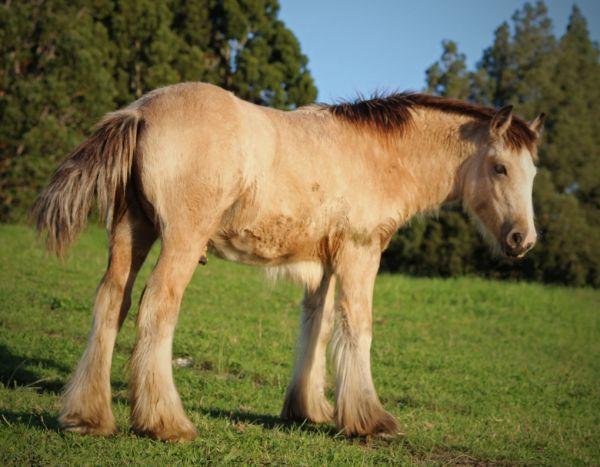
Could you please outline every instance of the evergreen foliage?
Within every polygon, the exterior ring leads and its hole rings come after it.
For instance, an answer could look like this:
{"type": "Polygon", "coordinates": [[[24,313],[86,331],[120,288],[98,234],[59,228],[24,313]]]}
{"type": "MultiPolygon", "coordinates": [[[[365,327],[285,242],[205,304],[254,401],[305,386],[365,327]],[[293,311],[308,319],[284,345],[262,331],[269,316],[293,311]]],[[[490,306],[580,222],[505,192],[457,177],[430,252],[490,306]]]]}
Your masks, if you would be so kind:
{"type": "MultiPolygon", "coordinates": [[[[106,112],[128,104],[150,89],[190,79],[218,84],[253,102],[280,108],[292,108],[315,101],[316,90],[297,39],[278,17],[278,0],[44,0],[5,1],[0,7],[0,222],[23,220],[33,200],[57,165],[88,133],[91,126],[106,112]]],[[[433,218],[416,219],[395,237],[384,257],[383,269],[429,275],[483,274],[498,277],[516,277],[577,285],[600,286],[600,68],[598,44],[591,42],[585,18],[575,5],[566,32],[559,38],[554,37],[544,2],[525,5],[495,31],[494,41],[471,71],[456,43],[444,40],[442,58],[426,71],[428,91],[497,107],[512,103],[522,116],[532,118],[542,111],[548,114],[534,193],[537,225],[543,237],[525,260],[517,263],[490,256],[485,245],[459,209],[445,209],[433,218]]]]}
{"type": "Polygon", "coordinates": [[[278,0],[93,0],[49,0],[45,1],[21,0],[0,4],[0,221],[23,220],[34,199],[60,160],[88,134],[91,126],[105,113],[128,104],[153,88],[187,80],[208,81],[231,90],[241,97],[260,104],[281,108],[291,108],[313,102],[316,97],[316,89],[297,40],[278,17],[278,0]]]}
{"type": "Polygon", "coordinates": [[[449,276],[467,273],[474,273],[500,277],[515,277],[576,285],[600,286],[600,82],[599,48],[590,39],[585,19],[578,8],[574,5],[566,32],[558,41],[552,34],[552,26],[543,2],[525,5],[512,16],[512,26],[505,22],[496,30],[494,42],[485,52],[474,70],[467,70],[465,58],[453,41],[444,41],[442,58],[426,71],[429,92],[460,98],[495,107],[513,104],[521,115],[532,119],[542,111],[547,114],[543,143],[540,149],[538,174],[534,188],[536,223],[541,236],[538,244],[525,260],[517,262],[491,257],[463,213],[456,209],[443,210],[436,219],[416,220],[394,238],[384,258],[384,268],[394,271],[405,271],[416,274],[449,276]]]}

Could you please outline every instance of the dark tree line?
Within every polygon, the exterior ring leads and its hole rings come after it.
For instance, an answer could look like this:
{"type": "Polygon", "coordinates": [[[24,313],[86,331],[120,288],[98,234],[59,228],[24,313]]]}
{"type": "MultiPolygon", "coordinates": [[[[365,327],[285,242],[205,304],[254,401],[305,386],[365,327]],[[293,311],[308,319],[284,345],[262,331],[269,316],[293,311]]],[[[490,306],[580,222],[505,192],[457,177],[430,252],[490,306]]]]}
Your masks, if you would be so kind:
{"type": "Polygon", "coordinates": [[[278,17],[278,0],[20,0],[0,4],[0,222],[23,220],[36,195],[60,160],[82,140],[96,121],[105,113],[127,104],[156,87],[187,80],[212,82],[233,91],[239,96],[257,103],[282,108],[291,108],[313,102],[317,93],[304,56],[294,35],[278,17]]]}
{"type": "MultiPolygon", "coordinates": [[[[104,113],[129,103],[147,91],[160,86],[186,80],[198,80],[216,83],[255,103],[288,109],[314,101],[317,92],[297,39],[278,17],[278,0],[6,0],[0,6],[0,218],[2,222],[23,220],[32,202],[60,160],[87,135],[91,127],[104,113]]],[[[566,32],[559,38],[554,37],[544,3],[527,4],[496,30],[495,39],[472,71],[467,68],[464,56],[452,41],[444,42],[442,58],[426,71],[428,91],[498,107],[510,103],[525,117],[531,118],[543,110],[548,116],[534,193],[537,224],[543,236],[534,251],[520,264],[491,258],[485,246],[460,210],[443,210],[436,219],[414,221],[395,237],[384,257],[383,269],[426,275],[482,274],[497,277],[514,277],[578,285],[600,285],[600,157],[600,70],[598,45],[591,41],[585,19],[575,6],[566,32]]]]}
{"type": "Polygon", "coordinates": [[[544,2],[527,4],[513,15],[511,24],[505,22],[497,28],[493,45],[485,50],[474,70],[467,69],[464,56],[453,41],[444,41],[442,57],[426,71],[428,91],[496,107],[513,104],[519,114],[529,119],[544,111],[547,117],[534,192],[536,222],[541,238],[534,250],[520,263],[490,257],[487,249],[464,215],[457,209],[443,210],[437,219],[415,221],[396,236],[385,256],[383,268],[417,274],[447,276],[472,273],[498,277],[514,277],[576,285],[600,286],[600,66],[598,45],[591,41],[585,19],[578,7],[574,7],[565,33],[559,38],[554,37],[544,2]]]}

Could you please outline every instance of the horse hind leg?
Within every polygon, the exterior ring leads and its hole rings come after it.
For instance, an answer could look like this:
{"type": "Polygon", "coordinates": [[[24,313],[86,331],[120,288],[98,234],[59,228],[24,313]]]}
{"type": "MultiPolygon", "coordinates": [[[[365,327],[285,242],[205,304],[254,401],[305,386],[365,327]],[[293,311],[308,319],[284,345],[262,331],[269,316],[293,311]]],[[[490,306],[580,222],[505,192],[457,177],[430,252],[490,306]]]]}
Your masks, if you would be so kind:
{"type": "Polygon", "coordinates": [[[326,370],[326,349],[332,333],[335,285],[335,278],[326,271],[317,290],[306,290],[302,306],[301,331],[298,344],[297,355],[293,376],[287,391],[281,417],[285,419],[298,421],[307,420],[314,423],[325,423],[331,421],[334,411],[325,396],[326,370]]]}
{"type": "Polygon", "coordinates": [[[110,370],[113,350],[116,336],[128,312],[131,302],[131,292],[136,276],[156,238],[156,234],[154,228],[141,211],[136,201],[129,195],[127,210],[111,231],[109,242],[109,261],[107,269],[96,293],[93,310],[93,322],[86,348],[72,377],[63,394],[59,422],[64,430],[83,434],[102,435],[110,435],[116,431],[115,420],[111,408],[110,370]]]}
{"type": "Polygon", "coordinates": [[[188,227],[172,223],[163,231],[161,252],[157,263],[148,281],[141,300],[137,321],[137,338],[131,361],[131,376],[130,387],[132,428],[138,433],[166,441],[184,441],[194,439],[197,435],[196,429],[185,414],[181,400],[174,383],[172,369],[172,342],[182,297],[210,237],[210,229],[203,230],[191,222],[188,227]]]}

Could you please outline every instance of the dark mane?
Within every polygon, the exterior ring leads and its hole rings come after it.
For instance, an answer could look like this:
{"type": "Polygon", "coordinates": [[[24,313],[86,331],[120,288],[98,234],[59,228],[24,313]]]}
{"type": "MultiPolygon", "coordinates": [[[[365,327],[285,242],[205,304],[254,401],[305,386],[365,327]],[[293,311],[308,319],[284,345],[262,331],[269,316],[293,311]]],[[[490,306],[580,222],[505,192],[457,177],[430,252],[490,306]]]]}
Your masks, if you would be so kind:
{"type": "MultiPolygon", "coordinates": [[[[425,94],[404,92],[392,94],[388,96],[376,95],[368,99],[361,99],[356,101],[322,106],[335,116],[348,122],[367,126],[379,131],[386,132],[393,130],[402,132],[412,121],[412,110],[417,107],[424,107],[438,110],[442,112],[465,115],[487,123],[495,114],[497,110],[456,99],[425,94]]],[[[525,121],[517,116],[513,116],[512,124],[505,136],[505,140],[511,149],[518,150],[525,146],[534,154],[537,137],[525,121]]]]}

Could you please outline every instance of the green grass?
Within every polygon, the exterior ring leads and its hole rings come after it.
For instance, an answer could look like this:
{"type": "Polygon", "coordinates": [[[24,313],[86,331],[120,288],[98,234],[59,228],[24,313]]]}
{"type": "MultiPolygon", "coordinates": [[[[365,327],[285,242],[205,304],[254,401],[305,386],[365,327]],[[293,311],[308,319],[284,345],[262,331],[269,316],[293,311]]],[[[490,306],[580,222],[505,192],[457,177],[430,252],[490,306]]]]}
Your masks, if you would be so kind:
{"type": "MultiPolygon", "coordinates": [[[[174,357],[192,357],[194,366],[173,370],[187,413],[201,435],[191,444],[165,444],[133,435],[128,428],[127,363],[134,340],[135,306],[118,338],[112,374],[114,409],[120,433],[107,439],[60,433],[56,425],[60,391],[84,348],[91,319],[91,303],[106,262],[106,239],[98,228],[89,229],[64,263],[46,256],[35,242],[33,233],[23,226],[0,226],[0,464],[137,463],[165,464],[199,462],[325,464],[399,463],[600,464],[600,316],[598,291],[490,281],[473,278],[444,280],[382,275],[378,279],[375,296],[374,337],[372,354],[374,379],[384,406],[398,418],[404,434],[395,440],[347,439],[337,434],[334,427],[283,423],[278,417],[291,368],[299,319],[300,288],[287,284],[268,286],[260,270],[211,259],[207,267],[199,267],[186,293],[175,338],[174,357]]],[[[156,248],[144,267],[135,289],[135,302],[155,260],[156,248]]]]}

